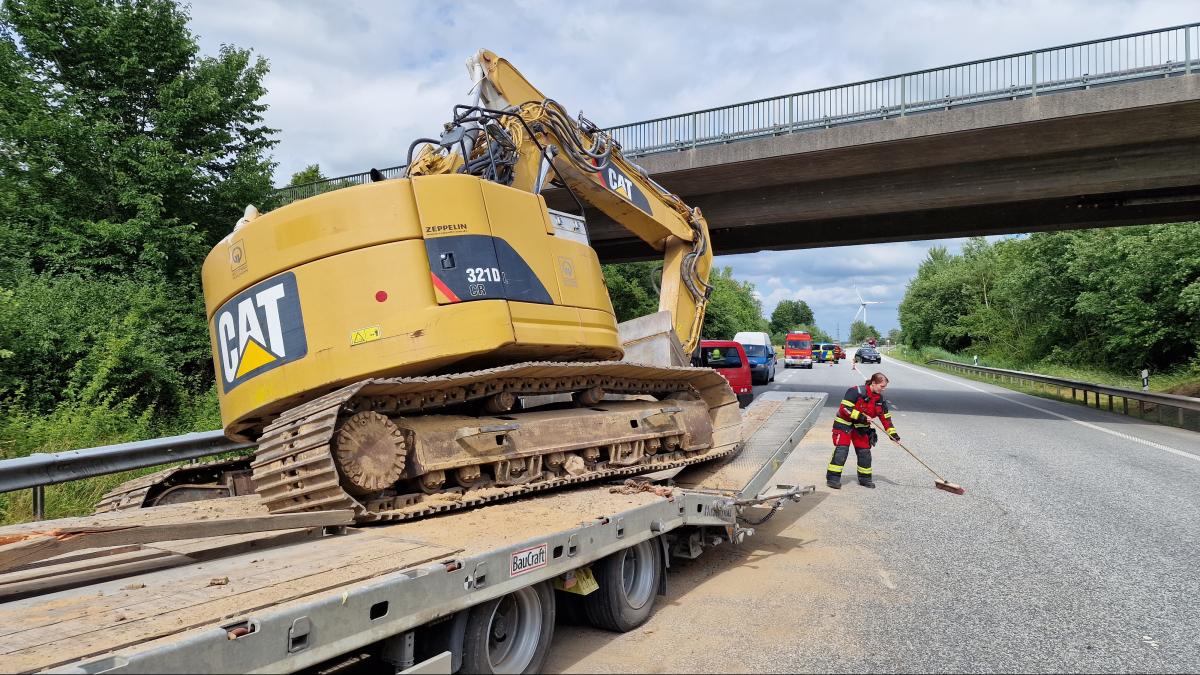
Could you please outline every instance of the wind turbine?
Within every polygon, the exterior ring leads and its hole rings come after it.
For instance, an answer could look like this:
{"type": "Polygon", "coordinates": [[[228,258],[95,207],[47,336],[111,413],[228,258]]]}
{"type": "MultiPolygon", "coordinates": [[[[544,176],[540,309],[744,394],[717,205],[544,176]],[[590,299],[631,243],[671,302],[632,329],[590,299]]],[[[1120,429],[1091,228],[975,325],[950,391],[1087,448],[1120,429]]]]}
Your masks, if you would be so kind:
{"type": "Polygon", "coordinates": [[[871,304],[881,304],[882,301],[865,301],[862,297],[856,286],[854,287],[860,304],[859,309],[854,318],[856,322],[861,314],[863,323],[869,325],[867,319],[867,306],[871,304]]]}

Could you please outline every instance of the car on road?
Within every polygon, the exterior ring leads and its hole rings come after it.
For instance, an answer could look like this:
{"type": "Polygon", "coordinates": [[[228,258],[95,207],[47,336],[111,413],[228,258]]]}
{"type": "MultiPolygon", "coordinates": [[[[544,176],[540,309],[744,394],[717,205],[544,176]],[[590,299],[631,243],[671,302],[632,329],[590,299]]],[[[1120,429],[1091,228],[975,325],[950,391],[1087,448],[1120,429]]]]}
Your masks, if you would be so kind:
{"type": "Polygon", "coordinates": [[[867,346],[869,347],[860,347],[856,352],[854,358],[855,362],[868,363],[873,363],[880,364],[882,359],[880,354],[875,348],[867,346]]]}
{"type": "Polygon", "coordinates": [[[775,380],[777,361],[777,356],[769,335],[765,332],[746,332],[737,332],[732,339],[742,345],[751,368],[752,379],[755,384],[766,384],[775,380]]]}
{"type": "Polygon", "coordinates": [[[833,343],[819,343],[813,346],[813,362],[822,363],[826,362],[825,354],[829,352],[832,356],[832,362],[837,363],[840,359],[845,357],[844,352],[839,353],[840,348],[833,343]]]}
{"type": "Polygon", "coordinates": [[[747,407],[753,399],[753,385],[750,365],[743,347],[739,342],[718,340],[702,340],[699,349],[692,361],[693,366],[712,368],[722,375],[729,383],[738,399],[740,407],[747,407]]]}

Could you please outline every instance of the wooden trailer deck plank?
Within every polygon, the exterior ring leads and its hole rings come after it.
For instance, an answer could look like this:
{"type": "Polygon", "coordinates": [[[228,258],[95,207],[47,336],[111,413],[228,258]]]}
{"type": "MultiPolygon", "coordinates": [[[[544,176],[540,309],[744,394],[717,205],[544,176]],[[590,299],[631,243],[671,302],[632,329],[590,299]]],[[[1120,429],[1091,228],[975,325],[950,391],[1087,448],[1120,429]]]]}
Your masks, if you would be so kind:
{"type": "Polygon", "coordinates": [[[46,521],[37,521],[0,527],[0,538],[57,528],[96,527],[115,527],[135,525],[153,525],[175,523],[189,523],[204,520],[217,520],[268,515],[268,511],[256,495],[243,496],[160,506],[144,509],[131,509],[46,521]]]}
{"type": "Polygon", "coordinates": [[[349,510],[312,513],[302,513],[152,524],[133,524],[114,526],[64,526],[60,524],[49,530],[7,536],[10,541],[0,540],[0,571],[8,571],[26,564],[83,549],[157,542],[310,527],[349,525],[353,523],[353,512],[349,510]]]}
{"type": "Polygon", "coordinates": [[[207,626],[260,609],[455,555],[454,549],[355,531],[351,534],[266,551],[254,552],[189,566],[143,574],[132,584],[126,579],[0,605],[0,623],[6,633],[0,637],[0,659],[6,670],[21,671],[43,669],[203,626],[207,626]]]}
{"type": "Polygon", "coordinates": [[[136,575],[153,570],[199,562],[249,551],[266,549],[320,536],[321,528],[306,528],[219,536],[157,543],[153,545],[129,546],[86,550],[43,561],[0,575],[0,602],[37,593],[45,594],[77,586],[136,575]]]}

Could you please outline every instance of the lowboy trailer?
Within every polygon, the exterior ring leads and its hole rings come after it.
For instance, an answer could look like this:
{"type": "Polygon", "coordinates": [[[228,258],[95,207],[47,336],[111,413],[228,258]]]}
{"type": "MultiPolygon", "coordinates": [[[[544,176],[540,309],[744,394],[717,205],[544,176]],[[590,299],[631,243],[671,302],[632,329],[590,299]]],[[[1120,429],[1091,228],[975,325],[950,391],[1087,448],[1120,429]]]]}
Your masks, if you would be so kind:
{"type": "Polygon", "coordinates": [[[766,515],[814,488],[773,484],[774,475],[820,414],[826,394],[765,394],[744,412],[744,448],[731,458],[610,484],[593,484],[408,522],[356,527],[340,512],[273,516],[252,495],[0,528],[0,671],[9,672],[109,673],[334,671],[354,668],[355,659],[377,659],[396,672],[529,672],[540,668],[550,648],[557,611],[572,611],[601,629],[630,630],[648,619],[656,595],[664,593],[671,558],[696,558],[709,545],[741,542],[762,518],[744,518],[744,509],[770,507],[766,515]]]}

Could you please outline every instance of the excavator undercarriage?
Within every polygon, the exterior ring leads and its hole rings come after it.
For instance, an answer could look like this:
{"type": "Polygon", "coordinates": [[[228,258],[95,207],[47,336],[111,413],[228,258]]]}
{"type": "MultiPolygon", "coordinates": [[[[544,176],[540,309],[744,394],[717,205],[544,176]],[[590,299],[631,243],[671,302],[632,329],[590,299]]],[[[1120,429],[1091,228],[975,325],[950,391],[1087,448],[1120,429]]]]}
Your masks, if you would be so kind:
{"type": "Polygon", "coordinates": [[[273,514],[351,508],[358,522],[405,520],[596,479],[656,471],[714,459],[733,453],[740,443],[741,421],[737,400],[720,374],[708,369],[659,367],[621,362],[586,363],[528,363],[454,375],[368,380],[337,390],[283,414],[263,431],[255,457],[190,469],[222,476],[206,485],[187,483],[187,469],[171,470],[129,483],[105,498],[99,510],[138,507],[188,499],[189,493],[172,494],[163,484],[180,484],[176,489],[208,490],[208,497],[249,493],[245,485],[231,485],[232,476],[244,477],[246,462],[252,471],[253,488],[273,514]],[[565,401],[527,410],[516,409],[520,399],[555,395],[565,401]]]}
{"type": "Polygon", "coordinates": [[[592,363],[531,363],[439,377],[374,379],[347,387],[285,413],[265,430],[252,468],[255,489],[273,513],[353,508],[359,522],[408,519],[597,478],[663,469],[715,458],[733,451],[740,439],[740,413],[725,381],[712,370],[652,367],[618,362],[592,363]],[[569,409],[553,405],[530,411],[487,411],[508,398],[573,393],[569,409]],[[605,400],[604,395],[635,397],[643,400],[605,400]]]}

